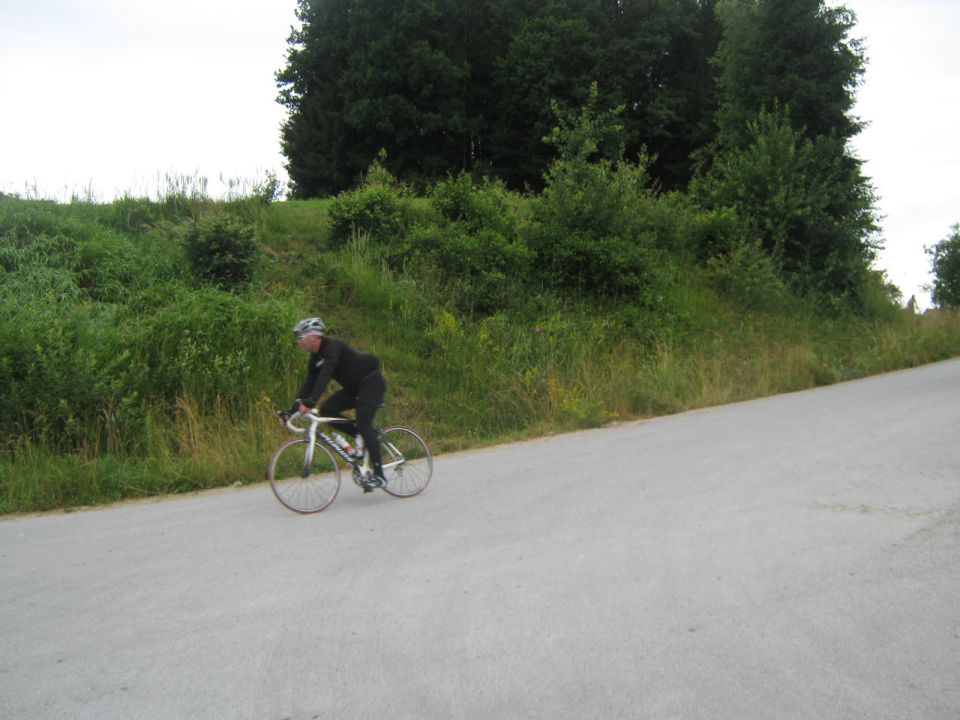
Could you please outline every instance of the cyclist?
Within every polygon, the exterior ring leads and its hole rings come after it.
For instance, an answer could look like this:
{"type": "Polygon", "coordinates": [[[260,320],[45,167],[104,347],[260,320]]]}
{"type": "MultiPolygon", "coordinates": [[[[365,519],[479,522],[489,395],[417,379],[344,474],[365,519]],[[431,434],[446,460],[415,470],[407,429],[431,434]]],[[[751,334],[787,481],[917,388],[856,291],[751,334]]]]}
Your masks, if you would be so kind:
{"type": "Polygon", "coordinates": [[[319,317],[311,317],[299,321],[293,329],[300,347],[309,354],[307,376],[289,413],[304,412],[315,407],[332,378],[340,384],[341,388],[324,401],[320,408],[320,414],[325,417],[344,417],[341,413],[348,409],[356,409],[356,421],[341,425],[355,435],[359,432],[369,453],[374,472],[373,477],[363,486],[366,493],[384,484],[380,447],[373,424],[375,413],[382,406],[386,390],[386,382],[380,371],[380,362],[376,356],[359,353],[342,340],[325,335],[326,327],[319,317]]]}

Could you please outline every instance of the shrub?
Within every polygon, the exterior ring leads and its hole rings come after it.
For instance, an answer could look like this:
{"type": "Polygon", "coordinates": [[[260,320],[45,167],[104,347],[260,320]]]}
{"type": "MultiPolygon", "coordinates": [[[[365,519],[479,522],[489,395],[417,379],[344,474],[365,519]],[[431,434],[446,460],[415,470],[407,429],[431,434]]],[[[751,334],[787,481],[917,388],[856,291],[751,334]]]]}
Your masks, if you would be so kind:
{"type": "Polygon", "coordinates": [[[736,248],[743,231],[735,210],[725,207],[695,214],[690,220],[686,228],[689,243],[698,262],[706,264],[709,260],[724,257],[736,248]]]}
{"type": "Polygon", "coordinates": [[[482,180],[478,186],[469,174],[462,173],[457,176],[438,183],[433,188],[429,195],[430,202],[444,220],[451,223],[456,223],[463,229],[469,232],[476,232],[482,230],[491,230],[505,236],[509,236],[516,233],[519,220],[516,210],[517,196],[509,191],[502,181],[482,180]]]}
{"type": "Polygon", "coordinates": [[[647,169],[649,158],[642,154],[635,164],[622,159],[622,147],[612,158],[598,155],[608,137],[617,133],[616,112],[598,113],[595,108],[596,87],[592,90],[593,103],[582,109],[578,116],[564,120],[549,139],[559,148],[560,155],[545,175],[546,185],[541,195],[532,201],[533,224],[529,232],[529,244],[536,253],[544,282],[554,287],[573,288],[601,297],[639,296],[652,283],[658,248],[670,246],[673,239],[658,236],[670,223],[666,224],[649,184],[647,169]]]}
{"type": "Polygon", "coordinates": [[[576,169],[562,158],[556,162],[547,177],[547,185],[542,195],[533,201],[534,224],[529,231],[529,244],[537,254],[537,264],[547,285],[562,288],[574,288],[601,297],[638,296],[652,281],[652,262],[656,256],[656,246],[660,244],[656,233],[647,221],[647,213],[654,204],[645,188],[646,172],[642,164],[600,162],[576,169]]]}
{"type": "Polygon", "coordinates": [[[229,218],[219,218],[212,220],[201,220],[190,227],[185,236],[185,251],[192,272],[200,280],[211,283],[225,289],[235,288],[251,281],[258,256],[258,250],[252,226],[229,218]]]}
{"type": "Polygon", "coordinates": [[[289,339],[289,329],[300,311],[298,302],[283,297],[267,300],[238,295],[213,287],[190,289],[174,282],[156,288],[145,296],[141,310],[129,320],[135,327],[130,334],[131,364],[139,368],[136,373],[136,392],[157,402],[172,403],[185,394],[206,405],[221,401],[237,402],[249,399],[249,392],[259,393],[283,376],[282,368],[289,355],[298,352],[289,339]]]}
{"type": "Polygon", "coordinates": [[[515,306],[518,299],[517,279],[527,276],[533,260],[533,253],[518,239],[510,239],[493,230],[469,231],[455,223],[447,226],[419,226],[410,231],[409,246],[413,255],[426,263],[438,276],[444,292],[455,308],[474,315],[484,315],[515,306]]]}
{"type": "Polygon", "coordinates": [[[774,311],[782,308],[788,296],[788,290],[778,274],[769,256],[763,251],[758,242],[742,242],[737,244],[729,251],[708,261],[708,266],[715,284],[722,293],[745,310],[762,311],[774,311]]]}
{"type": "Polygon", "coordinates": [[[361,186],[355,190],[343,192],[331,201],[328,212],[331,226],[331,241],[336,246],[345,246],[356,233],[368,234],[374,244],[385,245],[398,241],[410,225],[410,194],[408,189],[394,179],[379,161],[374,161],[361,186]]]}
{"type": "Polygon", "coordinates": [[[870,238],[875,229],[871,189],[859,173],[859,164],[844,157],[843,143],[834,137],[819,137],[812,141],[792,127],[785,111],[776,108],[772,111],[761,110],[749,127],[749,144],[719,153],[708,175],[691,182],[691,193],[705,208],[721,212],[731,208],[749,237],[758,238],[764,251],[770,256],[785,282],[805,293],[816,293],[848,307],[857,307],[875,247],[870,238]]]}
{"type": "Polygon", "coordinates": [[[47,441],[52,447],[67,450],[96,443],[97,430],[106,414],[116,417],[127,410],[132,399],[126,391],[129,367],[122,343],[124,333],[114,308],[109,306],[66,302],[57,293],[41,293],[34,291],[32,295],[0,297],[0,344],[4,348],[0,366],[0,383],[5,389],[4,403],[0,403],[0,432],[5,436],[47,441]]]}
{"type": "Polygon", "coordinates": [[[456,309],[472,315],[487,315],[506,308],[515,307],[520,296],[517,286],[519,280],[528,281],[534,255],[518,235],[519,222],[515,209],[514,197],[502,183],[485,181],[476,186],[467,173],[437,184],[430,192],[429,201],[434,211],[433,221],[423,221],[412,228],[403,247],[405,257],[418,261],[423,272],[435,276],[444,297],[456,309]]]}

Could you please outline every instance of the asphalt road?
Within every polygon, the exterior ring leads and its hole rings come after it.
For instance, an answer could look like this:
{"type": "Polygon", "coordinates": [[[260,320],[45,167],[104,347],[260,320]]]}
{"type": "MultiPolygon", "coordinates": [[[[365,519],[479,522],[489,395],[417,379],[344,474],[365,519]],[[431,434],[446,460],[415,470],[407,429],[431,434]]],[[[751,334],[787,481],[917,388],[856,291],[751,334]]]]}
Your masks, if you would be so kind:
{"type": "Polygon", "coordinates": [[[960,706],[960,360],[852,383],[731,406],[438,458],[432,484],[422,496],[404,501],[346,486],[327,512],[301,517],[281,508],[265,485],[89,511],[0,519],[0,719],[210,720],[591,718],[957,720],[960,706]]]}

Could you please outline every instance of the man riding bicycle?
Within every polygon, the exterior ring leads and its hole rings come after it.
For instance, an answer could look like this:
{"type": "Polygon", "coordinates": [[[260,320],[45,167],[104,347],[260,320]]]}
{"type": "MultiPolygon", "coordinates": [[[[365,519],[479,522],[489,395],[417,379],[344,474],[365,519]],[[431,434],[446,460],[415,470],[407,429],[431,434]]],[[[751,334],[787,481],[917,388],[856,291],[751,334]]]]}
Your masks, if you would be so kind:
{"type": "Polygon", "coordinates": [[[339,424],[354,435],[360,434],[369,453],[374,472],[368,483],[364,483],[364,490],[368,492],[385,484],[383,473],[380,446],[373,423],[377,409],[382,406],[387,385],[380,371],[380,362],[376,356],[359,353],[342,340],[324,335],[326,327],[320,318],[312,317],[300,321],[292,328],[301,348],[309,354],[307,376],[290,411],[304,413],[315,407],[332,378],[342,385],[340,389],[324,401],[320,408],[321,416],[343,418],[342,411],[349,409],[356,409],[356,421],[339,424]]]}

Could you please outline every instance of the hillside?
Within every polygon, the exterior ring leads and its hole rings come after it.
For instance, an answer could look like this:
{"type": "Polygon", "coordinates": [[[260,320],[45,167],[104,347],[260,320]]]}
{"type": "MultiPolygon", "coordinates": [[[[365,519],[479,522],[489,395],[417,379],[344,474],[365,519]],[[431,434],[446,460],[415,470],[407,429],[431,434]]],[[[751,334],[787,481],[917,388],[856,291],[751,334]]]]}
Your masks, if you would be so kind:
{"type": "Polygon", "coordinates": [[[454,178],[421,197],[374,172],[365,185],[331,200],[273,201],[273,191],[222,202],[175,193],[159,200],[128,198],[105,204],[0,198],[0,387],[5,388],[0,418],[0,512],[43,510],[232,484],[260,482],[268,454],[283,435],[271,411],[290,404],[305,362],[289,331],[298,317],[321,314],[334,334],[382,358],[389,388],[383,422],[403,422],[421,430],[437,452],[594,426],[807,388],[934,361],[960,353],[960,318],[950,313],[927,319],[902,311],[876,272],[867,278],[857,304],[794,289],[751,243],[735,244],[706,257],[700,250],[721,236],[707,226],[720,220],[673,196],[638,190],[621,175],[612,176],[636,202],[606,207],[600,198],[577,198],[577,215],[608,224],[579,234],[561,228],[565,197],[510,194],[500,185],[454,178]]]}

